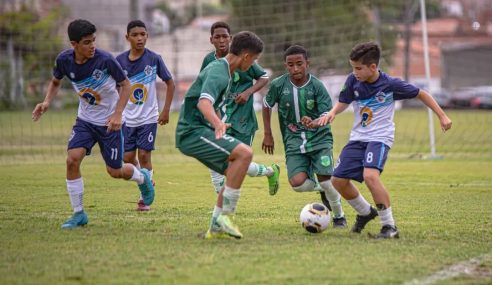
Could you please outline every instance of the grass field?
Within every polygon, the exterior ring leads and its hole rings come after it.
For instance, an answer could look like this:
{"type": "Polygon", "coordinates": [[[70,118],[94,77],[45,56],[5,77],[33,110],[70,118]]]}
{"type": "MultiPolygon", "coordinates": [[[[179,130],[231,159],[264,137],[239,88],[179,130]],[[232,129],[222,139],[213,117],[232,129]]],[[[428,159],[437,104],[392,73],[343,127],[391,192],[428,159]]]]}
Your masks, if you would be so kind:
{"type": "MultiPolygon", "coordinates": [[[[404,284],[413,280],[414,284],[455,264],[482,256],[480,265],[470,268],[471,273],[440,281],[432,284],[492,284],[492,166],[491,113],[452,111],[455,130],[445,135],[437,134],[438,148],[446,157],[441,160],[403,159],[413,154],[426,154],[425,146],[418,143],[426,133],[426,114],[408,111],[397,113],[397,139],[382,178],[392,195],[394,215],[401,233],[400,240],[378,241],[369,239],[366,232],[376,233],[380,229],[379,221],[372,221],[362,235],[350,235],[348,229],[336,230],[330,228],[321,234],[309,234],[299,226],[299,213],[304,204],[320,200],[315,193],[297,194],[288,187],[280,145],[274,157],[263,155],[258,149],[263,135],[259,131],[255,143],[255,160],[261,162],[277,161],[282,165],[281,188],[276,196],[268,196],[265,178],[247,178],[244,185],[236,219],[245,237],[241,240],[206,241],[199,237],[207,228],[215,196],[209,181],[208,170],[199,163],[176,152],[173,147],[173,127],[161,128],[154,164],[157,196],[152,212],[144,213],[134,211],[138,191],[134,183],[112,179],[105,173],[103,162],[97,154],[87,158],[82,167],[85,183],[85,206],[90,218],[88,227],[67,231],[60,230],[60,225],[71,213],[65,186],[64,150],[74,113],[47,113],[40,125],[31,126],[28,113],[0,113],[0,184],[0,251],[0,284],[344,284],[404,284]],[[10,123],[21,127],[7,129],[10,123]],[[473,149],[468,142],[475,144],[473,149]]],[[[351,117],[346,114],[335,121],[335,157],[345,142],[351,123],[351,117]]],[[[355,219],[355,212],[344,202],[344,207],[350,225],[355,219]]],[[[364,195],[370,200],[369,192],[361,186],[364,195]]]]}

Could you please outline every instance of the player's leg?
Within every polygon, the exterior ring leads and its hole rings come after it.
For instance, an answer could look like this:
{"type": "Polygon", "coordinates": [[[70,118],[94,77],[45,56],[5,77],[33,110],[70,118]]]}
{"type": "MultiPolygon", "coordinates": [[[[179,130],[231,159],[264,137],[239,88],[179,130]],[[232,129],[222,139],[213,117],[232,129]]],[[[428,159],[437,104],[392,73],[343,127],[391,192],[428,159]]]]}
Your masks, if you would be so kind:
{"type": "Polygon", "coordinates": [[[114,178],[136,181],[137,184],[145,204],[146,205],[152,205],[154,198],[154,188],[150,177],[150,173],[146,168],[139,169],[134,165],[130,163],[123,163],[123,134],[122,130],[107,132],[107,127],[97,127],[96,138],[101,150],[101,154],[106,164],[106,169],[109,175],[114,178]]]}
{"type": "MultiPolygon", "coordinates": [[[[151,159],[151,154],[155,147],[155,140],[157,133],[157,123],[153,123],[151,124],[147,124],[136,128],[136,134],[135,138],[136,142],[136,147],[138,150],[138,162],[140,167],[149,170],[150,177],[152,181],[153,186],[155,187],[155,182],[153,178],[154,172],[151,159]]],[[[146,205],[142,197],[140,197],[137,203],[137,211],[146,211],[150,210],[150,206],[146,205]]]]}
{"type": "Polygon", "coordinates": [[[398,238],[399,234],[393,218],[389,192],[387,190],[380,179],[380,175],[384,168],[388,153],[390,148],[386,145],[380,142],[370,142],[367,147],[365,154],[364,167],[363,175],[365,183],[370,191],[377,208],[382,228],[380,232],[375,238],[398,238]]]}
{"type": "Polygon", "coordinates": [[[356,221],[351,231],[355,233],[360,233],[368,222],[375,218],[377,216],[377,212],[367,201],[351,181],[354,180],[359,182],[363,182],[363,166],[362,162],[367,144],[367,143],[355,141],[350,141],[344,148],[341,153],[336,167],[335,168],[331,181],[334,187],[356,212],[357,212],[356,221]]]}
{"type": "Polygon", "coordinates": [[[331,146],[327,144],[327,147],[311,153],[309,155],[311,160],[313,172],[316,173],[317,179],[322,190],[321,194],[323,203],[332,211],[334,227],[346,227],[346,221],[342,207],[340,194],[338,192],[333,186],[330,180],[330,178],[333,173],[333,158],[331,146]],[[324,200],[327,200],[327,204],[324,200]]]}
{"type": "Polygon", "coordinates": [[[315,183],[315,179],[312,174],[310,158],[304,154],[286,154],[286,164],[288,179],[289,183],[294,191],[299,192],[310,192],[314,191],[315,183]]]}
{"type": "Polygon", "coordinates": [[[92,126],[86,122],[77,119],[72,131],[68,144],[66,164],[66,183],[71,205],[73,209],[73,216],[63,223],[61,227],[64,229],[70,229],[85,225],[88,223],[88,218],[83,206],[84,184],[80,169],[81,163],[86,154],[90,154],[90,151],[95,143],[95,141],[92,136],[92,126]]]}
{"type": "MultiPolygon", "coordinates": [[[[124,151],[123,162],[133,164],[137,169],[141,169],[141,166],[137,157],[137,134],[138,127],[130,127],[126,126],[123,128],[124,138],[124,147],[125,153],[124,151]]],[[[146,205],[145,204],[142,197],[141,198],[141,194],[137,203],[136,211],[146,211],[150,210],[150,206],[146,205]]]]}

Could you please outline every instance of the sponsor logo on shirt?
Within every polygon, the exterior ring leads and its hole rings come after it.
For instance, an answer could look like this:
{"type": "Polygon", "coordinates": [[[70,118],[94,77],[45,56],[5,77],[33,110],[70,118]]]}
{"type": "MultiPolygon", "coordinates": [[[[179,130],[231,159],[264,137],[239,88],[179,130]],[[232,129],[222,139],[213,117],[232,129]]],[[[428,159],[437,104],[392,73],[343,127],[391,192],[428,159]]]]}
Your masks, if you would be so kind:
{"type": "Polygon", "coordinates": [[[362,107],[360,111],[361,120],[360,125],[363,127],[367,127],[371,122],[373,117],[373,113],[371,109],[368,107],[362,107]]]}
{"type": "Polygon", "coordinates": [[[144,84],[138,83],[134,84],[133,84],[131,88],[130,101],[136,105],[142,105],[146,102],[148,94],[148,92],[144,84]]]}
{"type": "Polygon", "coordinates": [[[306,101],[306,106],[308,110],[312,110],[314,108],[315,104],[314,100],[309,99],[309,100],[306,101]]]}
{"type": "Polygon", "coordinates": [[[149,76],[152,75],[153,69],[150,65],[147,65],[144,70],[144,73],[147,75],[145,76],[149,76]]]}
{"type": "Polygon", "coordinates": [[[90,105],[99,105],[101,100],[101,98],[99,94],[94,90],[90,88],[86,87],[88,88],[84,88],[79,91],[78,95],[82,98],[90,105]]]}

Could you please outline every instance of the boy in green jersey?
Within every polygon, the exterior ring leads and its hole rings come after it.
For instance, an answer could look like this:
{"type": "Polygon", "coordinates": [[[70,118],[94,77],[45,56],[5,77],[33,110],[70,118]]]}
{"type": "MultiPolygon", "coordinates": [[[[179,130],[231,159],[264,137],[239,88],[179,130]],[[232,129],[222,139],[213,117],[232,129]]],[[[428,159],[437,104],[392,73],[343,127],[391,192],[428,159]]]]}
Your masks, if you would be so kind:
{"type": "Polygon", "coordinates": [[[235,212],[236,206],[240,196],[240,188],[252,159],[252,148],[232,136],[226,134],[226,130],[231,125],[222,121],[217,115],[216,110],[228,92],[232,81],[231,76],[236,69],[247,71],[263,51],[263,43],[259,37],[253,33],[248,31],[236,34],[233,38],[229,53],[224,57],[209,64],[199,75],[186,94],[181,109],[176,131],[176,146],[184,154],[195,158],[211,169],[226,176],[225,186],[219,192],[209,228],[204,238],[219,238],[225,236],[231,236],[235,238],[242,238],[242,234],[234,223],[232,217],[235,212]]]}
{"type": "Polygon", "coordinates": [[[289,182],[296,192],[304,192],[315,191],[316,180],[315,173],[323,191],[321,193],[323,202],[332,210],[334,227],[346,227],[346,220],[342,209],[340,196],[329,180],[333,171],[333,137],[329,125],[317,128],[307,128],[302,124],[305,120],[318,118],[332,109],[331,99],[323,83],[308,72],[309,61],[306,49],[298,45],[293,45],[286,50],[284,54],[285,65],[288,72],[272,81],[267,95],[264,99],[263,116],[265,133],[262,148],[267,154],[274,154],[274,141],[271,130],[271,109],[277,103],[279,123],[285,149],[285,153],[289,182]]]}
{"type": "MultiPolygon", "coordinates": [[[[231,127],[227,129],[226,134],[231,135],[242,142],[251,146],[253,141],[254,135],[258,127],[255,111],[253,107],[254,101],[253,94],[263,88],[268,82],[268,77],[266,73],[259,64],[255,63],[247,70],[243,71],[238,69],[233,72],[231,86],[229,92],[225,95],[224,100],[219,106],[219,111],[222,121],[231,124],[231,127]]],[[[224,22],[215,22],[211,27],[211,33],[210,42],[215,46],[215,51],[210,52],[204,59],[200,71],[204,69],[212,62],[227,55],[231,38],[229,25],[224,22]]],[[[276,163],[269,166],[252,162],[248,167],[247,176],[254,177],[266,176],[268,180],[270,196],[277,193],[279,185],[279,176],[280,168],[276,163]]],[[[211,169],[210,172],[215,191],[218,193],[224,184],[224,176],[211,169]]]]}

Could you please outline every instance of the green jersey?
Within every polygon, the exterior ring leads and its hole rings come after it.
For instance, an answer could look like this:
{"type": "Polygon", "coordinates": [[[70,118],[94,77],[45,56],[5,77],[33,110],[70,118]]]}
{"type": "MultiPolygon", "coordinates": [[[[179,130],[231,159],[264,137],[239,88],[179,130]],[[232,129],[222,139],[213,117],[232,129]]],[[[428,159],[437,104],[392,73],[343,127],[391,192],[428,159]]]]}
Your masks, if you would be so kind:
{"type": "MultiPolygon", "coordinates": [[[[253,96],[250,96],[247,102],[241,105],[235,103],[236,96],[253,86],[253,81],[262,78],[268,78],[263,68],[255,62],[247,71],[235,70],[233,75],[230,89],[221,105],[219,107],[221,115],[223,121],[231,124],[231,129],[239,133],[250,135],[255,133],[258,128],[256,114],[253,107],[254,101],[253,96]]],[[[203,59],[202,68],[203,69],[210,63],[216,60],[215,52],[211,52],[203,59]]]]}
{"type": "Polygon", "coordinates": [[[332,106],[331,99],[323,83],[309,73],[308,80],[304,85],[299,87],[293,84],[290,80],[289,74],[285,74],[272,81],[267,95],[264,99],[264,106],[271,108],[278,103],[278,114],[279,122],[286,154],[290,154],[307,153],[328,147],[332,149],[333,139],[330,125],[312,129],[304,127],[301,122],[301,118],[305,116],[315,119],[325,114],[331,110],[332,106]]]}
{"type": "Polygon", "coordinates": [[[229,88],[231,79],[229,68],[229,64],[226,59],[220,59],[208,65],[199,75],[185,95],[184,101],[181,107],[180,114],[176,130],[176,145],[180,146],[180,136],[181,136],[196,128],[203,127],[213,128],[212,127],[197,107],[198,101],[202,98],[208,99],[213,103],[214,109],[218,109],[218,107],[229,88]]]}

